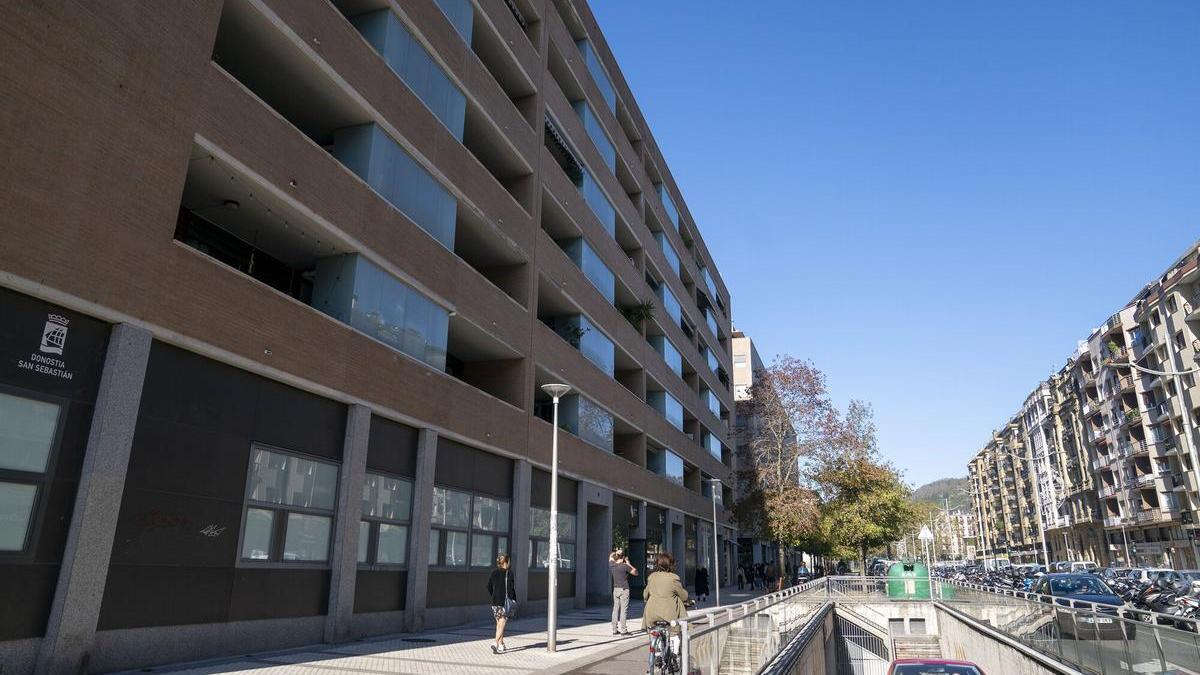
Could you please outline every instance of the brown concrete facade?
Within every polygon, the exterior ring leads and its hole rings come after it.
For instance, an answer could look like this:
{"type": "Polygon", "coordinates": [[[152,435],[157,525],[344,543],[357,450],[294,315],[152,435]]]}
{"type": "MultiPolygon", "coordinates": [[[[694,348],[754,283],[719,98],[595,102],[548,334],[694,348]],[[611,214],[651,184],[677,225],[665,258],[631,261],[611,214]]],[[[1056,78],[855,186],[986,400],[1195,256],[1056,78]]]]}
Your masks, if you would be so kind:
{"type": "MultiPolygon", "coordinates": [[[[108,599],[88,617],[52,579],[64,579],[62,542],[40,541],[46,536],[34,518],[30,536],[40,553],[0,551],[0,569],[38,569],[49,594],[22,607],[27,623],[0,622],[0,669],[11,673],[114,669],[451,623],[487,617],[485,597],[456,600],[433,587],[454,570],[432,570],[428,562],[430,485],[451,485],[436,457],[459,445],[512,464],[501,495],[483,478],[459,480],[459,488],[510,502],[513,564],[530,568],[528,499],[511,493],[522,471],[549,469],[552,425],[543,419],[540,384],[563,380],[613,416],[614,452],[560,432],[560,472],[578,486],[577,560],[561,595],[579,603],[603,586],[603,559],[619,503],[643,521],[647,507],[710,521],[711,504],[698,487],[702,476],[732,484],[733,469],[700,443],[703,430],[728,444],[732,412],[730,294],[586,3],[563,0],[476,0],[469,43],[434,0],[299,2],[280,0],[209,0],[186,3],[15,3],[0,9],[0,126],[7,141],[0,185],[0,298],[29,308],[151,335],[146,391],[124,452],[132,454],[109,573],[109,594],[138,576],[174,585],[174,559],[140,561],[123,532],[151,532],[133,511],[174,514],[158,529],[203,530],[224,548],[197,553],[193,539],[164,539],[155,546],[196,554],[195,572],[223,602],[173,614],[168,606],[114,608],[108,599]],[[185,195],[216,175],[228,181],[228,200],[242,204],[240,219],[269,212],[271,236],[289,248],[356,254],[448,311],[452,366],[442,370],[387,345],[179,238],[185,195]],[[251,444],[288,448],[347,470],[343,457],[360,463],[339,489],[354,491],[372,471],[414,482],[406,565],[357,570],[357,579],[391,598],[380,603],[355,592],[352,553],[358,527],[357,499],[342,499],[334,516],[338,559],[299,568],[248,565],[228,538],[242,541],[251,444]],[[333,128],[365,124],[382,129],[456,201],[457,242],[446,247],[334,156],[327,138],[333,128]],[[391,11],[465,99],[465,132],[458,138],[356,30],[351,18],[379,9],[391,11]],[[160,466],[148,452],[210,452],[202,443],[155,445],[168,424],[186,426],[216,443],[208,490],[170,486],[171,504],[148,497],[160,466]],[[202,384],[219,381],[258,393],[244,404],[271,428],[225,428],[238,409],[198,416],[204,397],[180,398],[178,411],[162,407],[171,381],[221,399],[228,392],[202,384]],[[552,118],[616,212],[611,235],[549,149],[544,124],[552,118]],[[546,324],[549,317],[580,314],[615,344],[616,374],[608,375],[546,324]],[[55,660],[37,659],[52,603],[62,602],[86,639],[55,660]],[[615,297],[607,299],[560,246],[575,236],[584,238],[614,277],[615,297]],[[305,598],[285,607],[256,609],[248,588],[288,578],[305,598]],[[609,108],[576,43],[589,42],[616,92],[615,110],[609,108]],[[685,478],[676,482],[647,465],[648,449],[669,449],[684,461],[685,478]],[[583,102],[616,150],[615,170],[610,169],[575,109],[583,102]],[[680,429],[648,403],[652,391],[668,392],[685,409],[680,429]],[[289,413],[323,422],[309,441],[287,434],[289,413]],[[678,349],[683,365],[678,375],[647,339],[662,334],[678,349]],[[680,301],[683,320],[677,323],[661,307],[652,284],[664,286],[680,301]],[[629,308],[648,301],[660,307],[638,326],[626,318],[629,308]],[[659,230],[681,259],[676,273],[654,237],[659,230]],[[676,228],[658,194],[661,188],[680,212],[676,228]],[[264,76],[246,54],[266,56],[274,69],[264,76]],[[380,455],[403,445],[404,463],[380,455]],[[704,306],[716,320],[717,334],[709,332],[704,306]],[[353,453],[346,420],[355,414],[353,453]],[[714,393],[719,413],[701,395],[714,393]]],[[[24,381],[0,379],[0,395],[59,396],[24,381]]],[[[83,431],[55,441],[84,453],[88,417],[79,418],[83,431]]],[[[65,485],[78,483],[81,463],[59,463],[65,485]]],[[[719,511],[721,537],[736,539],[731,514],[719,511]]],[[[646,542],[644,526],[627,531],[649,551],[673,542],[646,542]]],[[[26,344],[0,345],[20,355],[26,344]]]]}

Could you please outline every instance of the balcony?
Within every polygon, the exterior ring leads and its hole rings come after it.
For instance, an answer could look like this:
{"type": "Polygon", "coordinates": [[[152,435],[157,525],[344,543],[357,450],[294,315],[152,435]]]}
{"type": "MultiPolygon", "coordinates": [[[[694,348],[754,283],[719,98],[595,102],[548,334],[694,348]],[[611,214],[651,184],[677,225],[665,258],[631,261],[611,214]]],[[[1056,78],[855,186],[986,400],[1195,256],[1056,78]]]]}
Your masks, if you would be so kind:
{"type": "Polygon", "coordinates": [[[1100,488],[1097,492],[1098,497],[1102,499],[1110,497],[1115,495],[1118,491],[1119,487],[1115,485],[1107,485],[1100,488]]]}
{"type": "Polygon", "coordinates": [[[1135,476],[1130,482],[1134,485],[1139,486],[1144,486],[1152,484],[1161,474],[1157,472],[1149,472],[1151,473],[1146,473],[1135,476]]]}
{"type": "Polygon", "coordinates": [[[1135,384],[1134,378],[1130,375],[1126,375],[1118,378],[1118,386],[1121,392],[1124,393],[1130,392],[1134,390],[1135,384]]]}
{"type": "Polygon", "coordinates": [[[1175,518],[1177,514],[1171,510],[1159,508],[1151,508],[1146,510],[1138,511],[1135,515],[1135,519],[1137,523],[1159,523],[1170,522],[1175,518]]]}
{"type": "Polygon", "coordinates": [[[1123,519],[1119,516],[1110,516],[1104,518],[1103,522],[1105,527],[1116,527],[1122,525],[1122,521],[1123,519]]]}

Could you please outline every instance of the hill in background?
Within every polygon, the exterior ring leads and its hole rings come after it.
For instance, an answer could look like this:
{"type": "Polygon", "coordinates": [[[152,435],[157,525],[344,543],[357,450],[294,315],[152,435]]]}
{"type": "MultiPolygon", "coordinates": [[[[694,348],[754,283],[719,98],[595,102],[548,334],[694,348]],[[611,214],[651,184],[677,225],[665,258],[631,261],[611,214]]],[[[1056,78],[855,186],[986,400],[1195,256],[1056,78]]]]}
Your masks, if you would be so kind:
{"type": "Polygon", "coordinates": [[[950,510],[971,509],[969,490],[969,480],[966,476],[940,479],[916,488],[913,493],[913,500],[933,503],[941,507],[947,498],[950,510]]]}

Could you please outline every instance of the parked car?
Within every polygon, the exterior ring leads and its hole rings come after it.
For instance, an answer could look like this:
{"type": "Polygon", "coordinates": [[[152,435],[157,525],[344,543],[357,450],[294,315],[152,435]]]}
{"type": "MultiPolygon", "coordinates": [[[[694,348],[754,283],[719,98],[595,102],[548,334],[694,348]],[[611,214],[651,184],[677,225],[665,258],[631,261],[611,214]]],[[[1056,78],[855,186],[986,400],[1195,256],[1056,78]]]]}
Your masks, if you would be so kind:
{"type": "Polygon", "coordinates": [[[964,661],[936,659],[899,659],[892,661],[887,675],[984,675],[984,671],[976,664],[964,661]]]}
{"type": "Polygon", "coordinates": [[[1138,583],[1149,583],[1155,581],[1158,577],[1160,573],[1174,571],[1167,568],[1132,568],[1128,574],[1128,579],[1133,582],[1138,583]]]}
{"type": "Polygon", "coordinates": [[[1134,639],[1136,630],[1133,625],[1122,620],[1118,615],[1118,611],[1125,603],[1103,580],[1092,574],[1052,573],[1042,577],[1033,588],[1033,592],[1042,596],[1042,601],[1080,610],[1075,612],[1055,612],[1057,630],[1062,636],[1077,639],[1134,639]]]}

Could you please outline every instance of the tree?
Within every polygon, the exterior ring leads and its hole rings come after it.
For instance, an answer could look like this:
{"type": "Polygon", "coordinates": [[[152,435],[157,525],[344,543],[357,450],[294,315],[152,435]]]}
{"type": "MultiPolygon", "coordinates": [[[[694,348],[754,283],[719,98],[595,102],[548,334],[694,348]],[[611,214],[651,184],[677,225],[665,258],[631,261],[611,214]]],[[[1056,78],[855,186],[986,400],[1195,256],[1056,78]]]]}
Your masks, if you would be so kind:
{"type": "Polygon", "coordinates": [[[842,422],[835,426],[834,438],[814,455],[811,470],[811,480],[822,498],[822,517],[821,530],[835,553],[858,558],[866,571],[866,560],[870,551],[886,546],[902,537],[916,521],[917,515],[912,507],[909,490],[894,467],[880,458],[877,445],[876,430],[870,405],[859,401],[852,401],[842,422]]]}
{"type": "Polygon", "coordinates": [[[803,465],[834,436],[838,417],[836,410],[829,400],[824,375],[810,362],[787,356],[777,357],[769,367],[756,371],[746,399],[738,402],[738,478],[741,498],[733,507],[741,528],[761,538],[776,542],[778,550],[778,579],[784,578],[786,552],[813,540],[820,532],[819,495],[804,484],[803,465]]]}

